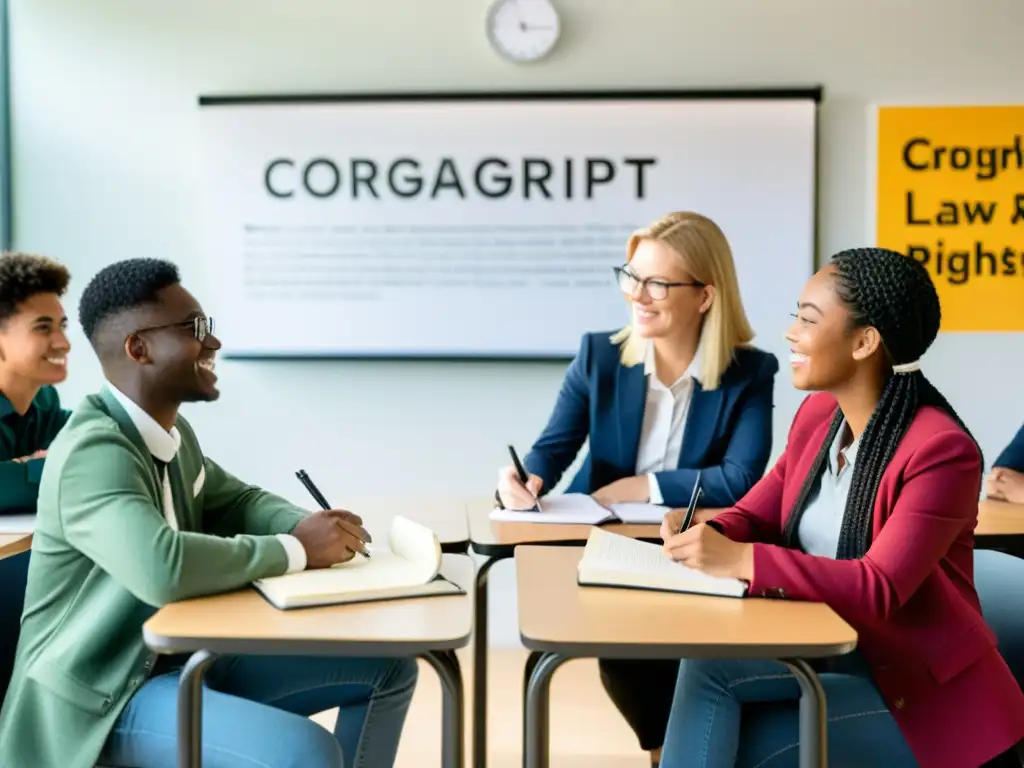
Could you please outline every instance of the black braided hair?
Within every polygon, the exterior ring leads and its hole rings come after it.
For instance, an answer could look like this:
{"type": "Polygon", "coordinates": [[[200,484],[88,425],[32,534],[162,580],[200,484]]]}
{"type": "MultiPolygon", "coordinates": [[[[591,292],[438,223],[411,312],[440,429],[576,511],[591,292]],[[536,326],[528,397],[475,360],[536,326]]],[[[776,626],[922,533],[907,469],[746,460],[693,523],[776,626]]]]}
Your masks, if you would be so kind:
{"type": "MultiPolygon", "coordinates": [[[[899,365],[918,361],[936,338],[941,320],[940,302],[929,273],[920,263],[895,251],[877,248],[859,248],[842,251],[833,257],[836,292],[850,312],[853,327],[872,326],[878,331],[891,365],[899,365]]],[[[933,406],[945,411],[970,435],[969,430],[946,399],[920,371],[890,375],[873,412],[861,436],[838,543],[836,559],[858,559],[866,553],[870,545],[874,502],[882,476],[918,409],[923,406],[933,406]]],[[[784,532],[784,541],[788,547],[798,548],[797,530],[809,496],[817,485],[829,450],[843,422],[843,414],[838,410],[825,440],[800,491],[784,532]]]]}

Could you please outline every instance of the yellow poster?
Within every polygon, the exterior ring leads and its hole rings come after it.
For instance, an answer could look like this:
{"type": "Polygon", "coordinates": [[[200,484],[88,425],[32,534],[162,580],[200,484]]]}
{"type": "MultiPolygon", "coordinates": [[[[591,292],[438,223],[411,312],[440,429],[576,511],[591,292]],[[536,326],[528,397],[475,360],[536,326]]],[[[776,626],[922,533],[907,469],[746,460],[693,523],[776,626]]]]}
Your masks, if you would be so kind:
{"type": "Polygon", "coordinates": [[[955,106],[951,107],[879,107],[877,129],[877,244],[902,252],[928,266],[942,301],[942,331],[1024,331],[1024,106],[955,106]]]}

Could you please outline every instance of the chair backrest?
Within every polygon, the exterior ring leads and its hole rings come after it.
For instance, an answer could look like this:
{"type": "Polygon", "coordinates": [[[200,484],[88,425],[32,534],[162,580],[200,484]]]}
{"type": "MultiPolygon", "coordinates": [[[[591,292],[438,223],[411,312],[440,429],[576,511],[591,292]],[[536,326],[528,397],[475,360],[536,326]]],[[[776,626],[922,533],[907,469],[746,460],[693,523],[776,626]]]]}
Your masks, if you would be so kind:
{"type": "Polygon", "coordinates": [[[23,609],[29,561],[31,550],[0,559],[0,703],[2,701],[7,689],[13,669],[15,656],[20,630],[20,622],[23,609]]]}

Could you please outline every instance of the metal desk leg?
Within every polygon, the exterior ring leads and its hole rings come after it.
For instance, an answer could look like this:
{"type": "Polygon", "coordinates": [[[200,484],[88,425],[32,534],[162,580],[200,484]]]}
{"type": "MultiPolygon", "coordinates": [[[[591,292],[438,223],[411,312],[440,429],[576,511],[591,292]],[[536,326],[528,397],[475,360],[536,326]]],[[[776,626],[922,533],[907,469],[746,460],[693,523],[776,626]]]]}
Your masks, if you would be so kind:
{"type": "Polygon", "coordinates": [[[206,650],[201,650],[192,654],[180,672],[178,687],[178,768],[201,768],[202,762],[202,686],[204,673],[210,664],[216,659],[216,655],[206,650]]]}
{"type": "Polygon", "coordinates": [[[781,660],[796,677],[802,692],[799,707],[799,768],[827,768],[828,763],[827,750],[827,718],[825,692],[816,673],[807,662],[801,659],[781,660]]]}
{"type": "Polygon", "coordinates": [[[424,659],[434,668],[441,682],[443,718],[442,725],[442,768],[464,768],[465,761],[464,710],[464,697],[463,680],[458,659],[454,652],[444,651],[425,655],[424,659]]]}
{"type": "Polygon", "coordinates": [[[525,724],[527,694],[534,669],[544,654],[538,651],[531,651],[524,665],[522,700],[523,712],[523,721],[525,724]]]}
{"type": "Polygon", "coordinates": [[[524,768],[548,768],[549,756],[549,699],[551,678],[555,670],[570,659],[553,653],[544,653],[535,664],[527,687],[523,741],[524,768]]]}
{"type": "Polygon", "coordinates": [[[488,577],[491,567],[503,558],[488,558],[479,568],[476,574],[474,593],[475,602],[474,615],[475,619],[473,677],[473,768],[485,768],[487,760],[487,674],[488,632],[488,577]]]}

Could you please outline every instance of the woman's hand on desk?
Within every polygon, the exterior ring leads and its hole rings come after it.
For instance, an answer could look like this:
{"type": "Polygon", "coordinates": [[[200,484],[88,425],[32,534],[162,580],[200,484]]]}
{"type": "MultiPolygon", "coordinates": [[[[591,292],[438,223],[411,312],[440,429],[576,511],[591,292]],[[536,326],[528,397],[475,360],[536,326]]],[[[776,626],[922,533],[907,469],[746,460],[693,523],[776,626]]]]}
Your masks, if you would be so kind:
{"type": "Polygon", "coordinates": [[[499,470],[497,489],[502,503],[506,509],[517,510],[528,510],[534,508],[543,485],[543,479],[536,475],[529,475],[525,486],[519,479],[518,472],[512,464],[499,470]]]}
{"type": "Polygon", "coordinates": [[[599,504],[606,507],[616,503],[639,502],[647,502],[650,497],[650,482],[645,474],[619,479],[591,493],[592,498],[599,504]]]}
{"type": "Polygon", "coordinates": [[[361,517],[344,510],[315,511],[297,524],[290,534],[299,540],[306,552],[308,568],[326,568],[352,559],[357,551],[366,552],[365,544],[371,541],[370,535],[362,526],[361,517]]]}
{"type": "Polygon", "coordinates": [[[681,533],[672,536],[665,541],[664,550],[673,559],[689,567],[715,577],[740,579],[750,582],[753,578],[753,544],[734,542],[706,524],[700,523],[681,533]]]}
{"type": "Polygon", "coordinates": [[[1016,504],[1024,504],[1024,473],[1001,467],[997,467],[992,471],[986,483],[986,495],[990,498],[1005,501],[1016,504]]]}

